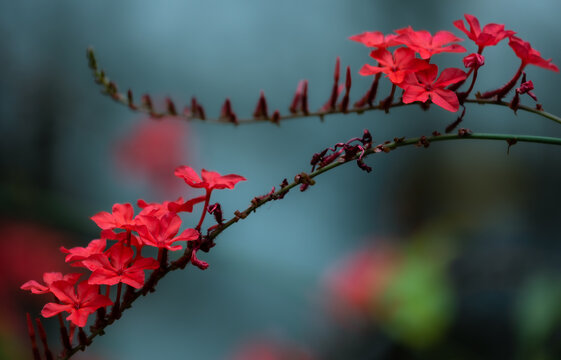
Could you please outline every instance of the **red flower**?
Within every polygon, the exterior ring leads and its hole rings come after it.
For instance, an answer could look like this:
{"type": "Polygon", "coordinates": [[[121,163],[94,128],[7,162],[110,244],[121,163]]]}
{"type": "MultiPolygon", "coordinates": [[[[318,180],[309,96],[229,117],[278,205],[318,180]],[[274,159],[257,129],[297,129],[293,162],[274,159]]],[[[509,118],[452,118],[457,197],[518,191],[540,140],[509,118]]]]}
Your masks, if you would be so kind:
{"type": "Polygon", "coordinates": [[[456,68],[448,68],[442,71],[440,77],[435,81],[439,69],[432,63],[429,68],[407,76],[404,82],[401,86],[404,90],[403,98],[403,102],[407,104],[416,101],[426,102],[429,98],[437,105],[449,111],[456,112],[459,108],[459,102],[456,93],[450,90],[446,90],[445,87],[466,79],[467,74],[461,70],[456,68]]]}
{"type": "Polygon", "coordinates": [[[34,280],[29,281],[23,284],[20,289],[24,290],[28,290],[35,294],[42,294],[50,292],[50,287],[53,282],[63,280],[68,282],[74,285],[83,274],[75,273],[68,274],[63,276],[61,272],[47,272],[43,274],[43,280],[46,285],[43,285],[34,280]]]}
{"type": "Polygon", "coordinates": [[[445,45],[454,42],[464,41],[462,39],[457,37],[450,32],[446,31],[439,31],[433,37],[430,32],[423,30],[415,31],[410,27],[397,30],[395,32],[401,35],[396,40],[409,47],[419,54],[422,59],[429,59],[432,55],[444,52],[464,52],[467,50],[462,46],[457,44],[445,45]]]}
{"type": "Polygon", "coordinates": [[[479,48],[480,53],[485,46],[493,46],[505,38],[514,35],[516,32],[509,30],[504,30],[504,25],[491,23],[484,26],[482,31],[479,22],[475,16],[467,14],[463,14],[470,27],[470,31],[468,32],[464,24],[463,20],[456,20],[453,24],[460,30],[466,34],[466,36],[477,44],[479,48]]]}
{"type": "Polygon", "coordinates": [[[428,68],[428,62],[415,58],[415,51],[408,48],[399,48],[394,51],[393,56],[387,49],[380,49],[371,52],[370,56],[379,62],[380,66],[374,66],[366,64],[360,69],[359,73],[364,76],[373,75],[382,72],[387,75],[392,83],[397,84],[402,83],[407,73],[414,72],[428,68]]]}
{"type": "MultiPolygon", "coordinates": [[[[127,243],[129,240],[129,244],[136,247],[139,251],[144,245],[141,239],[140,239],[131,232],[121,232],[117,233],[112,230],[102,230],[101,235],[104,239],[111,240],[115,240],[121,242],[127,243]],[[129,238],[130,235],[130,240],[129,238]]],[[[136,224],[136,219],[135,222],[136,224]]]]}
{"type": "Polygon", "coordinates": [[[131,204],[125,203],[127,204],[114,204],[112,208],[112,215],[104,211],[98,213],[91,217],[91,218],[101,229],[106,230],[110,230],[118,228],[126,230],[135,230],[134,212],[133,208],[131,204]]]}
{"type": "Polygon", "coordinates": [[[243,177],[235,174],[221,175],[219,173],[202,169],[201,176],[202,174],[202,180],[192,168],[187,166],[181,166],[175,169],[175,176],[182,178],[190,186],[194,188],[205,188],[209,194],[213,189],[233,189],[238,182],[247,180],[243,177]]]}
{"type": "Polygon", "coordinates": [[[350,40],[362,43],[363,44],[368,47],[385,48],[393,46],[400,45],[401,43],[395,40],[399,35],[392,34],[384,35],[382,32],[376,31],[372,32],[366,32],[349,37],[350,40]]]}
{"type": "Polygon", "coordinates": [[[542,58],[540,52],[532,48],[529,42],[527,42],[515,36],[510,36],[509,46],[512,48],[518,58],[519,57],[522,61],[522,68],[529,64],[535,65],[552,71],[559,72],[558,67],[550,62],[553,60],[549,59],[547,60],[542,58]]]}
{"type": "Polygon", "coordinates": [[[132,248],[121,243],[117,243],[108,250],[106,254],[98,254],[92,256],[88,259],[82,262],[89,270],[93,272],[87,282],[92,285],[114,285],[120,282],[127,284],[135,288],[140,288],[144,285],[145,275],[144,270],[150,270],[157,269],[159,265],[158,261],[152,258],[145,258],[138,256],[133,260],[134,252],[132,248]]]}
{"type": "Polygon", "coordinates": [[[60,247],[60,252],[68,254],[65,258],[65,262],[70,263],[68,262],[79,261],[71,265],[74,266],[82,266],[81,261],[84,260],[93,255],[103,253],[106,247],[106,238],[93,240],[89,243],[87,247],[76,247],[69,249],[64,248],[66,247],[60,247]]]}
{"type": "Polygon", "coordinates": [[[182,197],[180,197],[175,201],[165,201],[162,203],[146,203],[144,200],[140,199],[137,202],[138,206],[143,210],[137,215],[147,215],[154,216],[160,218],[169,212],[175,212],[173,213],[184,212],[192,212],[195,204],[205,201],[205,196],[201,196],[190,200],[184,201],[182,197]]]}
{"type": "Polygon", "coordinates": [[[64,280],[60,280],[52,283],[50,287],[51,292],[56,296],[60,303],[47,303],[42,310],[41,314],[45,317],[51,317],[64,311],[70,314],[66,319],[70,321],[78,327],[84,327],[87,322],[88,316],[93,313],[99,308],[108,306],[114,303],[106,296],[99,294],[99,286],[95,285],[90,285],[85,281],[79,283],[76,291],[73,283],[64,280]]]}
{"type": "Polygon", "coordinates": [[[181,220],[179,216],[174,213],[168,213],[160,219],[154,216],[139,216],[139,225],[137,230],[144,244],[160,248],[165,248],[172,251],[181,250],[181,245],[172,246],[173,243],[179,241],[188,241],[197,240],[199,237],[199,231],[190,228],[183,231],[179,236],[175,237],[181,225],[181,220]]]}

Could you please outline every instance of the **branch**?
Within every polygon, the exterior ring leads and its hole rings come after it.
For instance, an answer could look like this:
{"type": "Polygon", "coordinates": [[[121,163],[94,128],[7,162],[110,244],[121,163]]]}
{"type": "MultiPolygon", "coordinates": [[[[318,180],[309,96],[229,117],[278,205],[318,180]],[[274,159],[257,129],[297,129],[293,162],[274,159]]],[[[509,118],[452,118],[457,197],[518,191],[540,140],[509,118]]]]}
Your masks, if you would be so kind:
{"type": "MultiPolygon", "coordinates": [[[[400,147],[423,144],[427,146],[432,142],[459,140],[493,140],[506,141],[509,146],[519,142],[538,143],[556,145],[561,145],[561,138],[521,135],[476,133],[470,134],[466,129],[462,129],[456,134],[438,135],[427,137],[423,136],[406,139],[398,139],[380,144],[367,150],[363,157],[382,152],[388,152],[400,147]]],[[[210,242],[232,225],[240,220],[245,218],[269,201],[281,198],[291,189],[302,183],[302,175],[309,180],[349,162],[357,161],[358,156],[343,161],[343,157],[313,172],[297,176],[293,182],[284,186],[279,190],[262,197],[254,199],[251,206],[240,212],[236,210],[236,216],[209,233],[207,238],[210,242]]],[[[183,255],[168,266],[155,270],[143,288],[134,292],[131,287],[125,295],[120,310],[120,314],[130,307],[141,296],[153,291],[159,280],[169,272],[184,268],[190,262],[192,249],[188,246],[183,255]]],[[[104,334],[104,329],[115,321],[117,317],[111,315],[98,326],[91,328],[91,333],[83,343],[74,347],[59,359],[66,360],[80,350],[85,350],[96,336],[104,334]]]]}
{"type": "MultiPolygon", "coordinates": [[[[417,103],[405,104],[401,101],[389,104],[381,103],[378,105],[349,109],[334,107],[324,110],[320,110],[313,112],[308,111],[292,113],[288,115],[274,115],[270,118],[266,116],[255,116],[251,118],[237,118],[233,122],[230,116],[224,116],[217,118],[207,119],[201,106],[195,102],[194,103],[198,108],[192,109],[188,112],[177,112],[175,105],[170,99],[167,99],[167,109],[164,111],[158,111],[154,109],[151,99],[147,94],[143,96],[142,104],[135,103],[130,89],[127,94],[119,92],[116,84],[107,77],[104,71],[99,68],[93,49],[89,48],[87,51],[89,66],[92,70],[95,80],[102,88],[102,94],[109,96],[115,101],[128,107],[134,111],[144,113],[154,118],[159,118],[172,116],[188,120],[195,119],[199,119],[211,122],[223,123],[244,124],[271,122],[278,124],[281,121],[300,118],[313,117],[318,117],[322,120],[327,115],[354,113],[359,114],[369,111],[378,110],[382,110],[386,111],[390,108],[412,105],[423,105],[423,103],[417,103]]],[[[550,113],[525,105],[518,105],[518,109],[539,115],[555,122],[561,125],[561,118],[550,113]]],[[[473,98],[475,99],[464,99],[464,103],[490,104],[502,106],[506,107],[510,107],[510,103],[501,100],[481,99],[473,98]]],[[[259,101],[265,101],[260,98],[259,101]]]]}

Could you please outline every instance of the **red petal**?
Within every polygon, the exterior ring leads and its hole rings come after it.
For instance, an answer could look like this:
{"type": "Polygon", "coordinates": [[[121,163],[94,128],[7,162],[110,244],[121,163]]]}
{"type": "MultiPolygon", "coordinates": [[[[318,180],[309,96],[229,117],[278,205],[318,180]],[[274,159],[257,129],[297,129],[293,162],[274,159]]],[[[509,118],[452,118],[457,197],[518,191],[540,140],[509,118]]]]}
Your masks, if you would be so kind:
{"type": "Polygon", "coordinates": [[[121,282],[121,276],[114,271],[107,269],[103,268],[99,268],[92,272],[91,276],[88,280],[88,284],[93,285],[115,285],[121,282]]]}
{"type": "Polygon", "coordinates": [[[221,176],[219,173],[212,171],[208,171],[202,168],[202,176],[203,180],[209,184],[211,189],[226,189],[224,188],[233,189],[235,186],[235,184],[241,181],[247,181],[244,177],[234,174],[230,174],[221,176]]]}
{"type": "Polygon", "coordinates": [[[433,86],[436,88],[443,88],[449,85],[465,80],[467,77],[466,73],[460,69],[456,68],[447,68],[442,71],[439,78],[434,82],[433,86]]]}
{"type": "Polygon", "coordinates": [[[201,188],[205,187],[206,184],[202,183],[202,181],[199,177],[197,173],[190,167],[186,166],[181,166],[177,168],[176,167],[174,174],[176,176],[184,179],[185,182],[190,186],[196,188],[201,188]]]}
{"type": "Polygon", "coordinates": [[[448,31],[438,31],[434,36],[432,40],[432,45],[435,47],[440,47],[444,45],[452,42],[456,42],[463,41],[463,39],[457,37],[452,33],[448,31]]]}
{"type": "Polygon", "coordinates": [[[137,271],[128,271],[122,275],[122,282],[133,287],[137,289],[143,287],[145,279],[145,275],[143,271],[137,271]]]}
{"type": "Polygon", "coordinates": [[[428,93],[424,88],[424,87],[412,85],[408,85],[410,86],[405,87],[402,99],[403,103],[408,104],[417,101],[426,102],[428,99],[428,93]]]}
{"type": "Polygon", "coordinates": [[[383,71],[383,68],[374,66],[368,64],[364,64],[360,70],[359,69],[359,74],[363,76],[367,76],[374,75],[383,71]]]}
{"type": "Polygon", "coordinates": [[[112,214],[110,214],[105,211],[103,211],[98,213],[91,217],[91,221],[92,219],[100,228],[105,230],[108,229],[112,229],[116,227],[115,220],[112,214]]]}
{"type": "Polygon", "coordinates": [[[49,287],[41,284],[34,280],[32,280],[23,284],[19,289],[31,291],[31,293],[36,294],[43,294],[49,292],[49,287]]]}
{"type": "Polygon", "coordinates": [[[437,89],[432,91],[430,95],[433,103],[449,111],[454,112],[458,111],[459,107],[459,102],[456,93],[452,91],[448,90],[441,89],[437,89]]]}
{"type": "Polygon", "coordinates": [[[481,32],[480,24],[478,20],[475,16],[468,14],[464,14],[464,18],[465,17],[467,22],[470,26],[471,32],[476,36],[474,37],[478,37],[481,32]]]}
{"type": "Polygon", "coordinates": [[[190,241],[198,239],[200,234],[197,230],[191,228],[187,228],[189,229],[184,230],[179,236],[174,239],[174,241],[190,241]]]}
{"type": "Polygon", "coordinates": [[[424,85],[428,85],[433,83],[438,73],[438,68],[435,64],[430,64],[428,68],[425,70],[419,71],[415,73],[416,76],[420,83],[424,85]]]}
{"type": "Polygon", "coordinates": [[[43,308],[41,312],[41,315],[46,318],[51,317],[60,313],[61,312],[65,311],[70,312],[72,308],[72,305],[64,304],[51,303],[47,303],[43,308]]]}
{"type": "Polygon", "coordinates": [[[107,253],[111,260],[111,263],[116,270],[123,269],[127,266],[133,257],[134,253],[133,249],[127,246],[122,243],[116,243],[109,249],[107,253]]]}
{"type": "Polygon", "coordinates": [[[76,303],[78,299],[77,299],[74,288],[74,284],[70,284],[69,282],[62,280],[53,282],[50,286],[50,290],[60,301],[64,303],[71,304],[76,303]]]}

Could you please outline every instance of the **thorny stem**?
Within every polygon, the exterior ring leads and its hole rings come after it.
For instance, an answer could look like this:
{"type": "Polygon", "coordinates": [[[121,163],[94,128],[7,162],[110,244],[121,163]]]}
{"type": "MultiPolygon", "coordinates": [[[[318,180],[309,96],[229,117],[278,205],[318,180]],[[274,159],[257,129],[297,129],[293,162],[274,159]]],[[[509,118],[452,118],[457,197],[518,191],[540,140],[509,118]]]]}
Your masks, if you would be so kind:
{"type": "MultiPolygon", "coordinates": [[[[561,145],[561,138],[523,135],[502,134],[474,133],[464,135],[452,134],[424,137],[416,137],[397,141],[389,142],[370,148],[364,153],[363,158],[380,151],[380,147],[391,150],[405,146],[418,144],[422,138],[429,142],[460,140],[493,140],[506,141],[510,143],[519,142],[525,142],[557,145],[561,145]]],[[[233,224],[248,216],[258,208],[270,201],[278,198],[287,193],[291,189],[300,184],[300,182],[294,181],[274,193],[259,199],[243,211],[237,213],[237,215],[217,228],[208,235],[208,240],[212,240],[233,224]]],[[[80,350],[84,350],[96,336],[104,334],[104,329],[113,323],[117,318],[111,314],[101,327],[96,328],[92,328],[91,334],[87,337],[87,341],[86,345],[77,345],[65,353],[59,358],[62,360],[66,360],[80,350]]],[[[170,266],[156,270],[152,275],[155,276],[156,283],[168,273],[185,267],[190,261],[191,251],[189,246],[183,255],[178,259],[172,262],[170,266]]],[[[347,163],[356,161],[360,155],[358,155],[345,161],[340,158],[339,161],[335,161],[328,165],[316,170],[308,175],[310,179],[314,178],[324,173],[347,163]]],[[[120,313],[131,307],[134,301],[142,295],[144,289],[139,289],[124,298],[120,308],[120,313]]]]}
{"type": "MultiPolygon", "coordinates": [[[[102,86],[102,93],[109,96],[114,100],[130,108],[131,110],[147,114],[154,118],[159,118],[172,116],[189,120],[194,118],[181,112],[174,115],[165,112],[161,112],[141,106],[130,106],[128,95],[118,92],[115,86],[103,72],[98,67],[93,50],[88,49],[88,56],[90,60],[90,67],[93,72],[95,81],[102,86]]],[[[323,120],[324,116],[333,114],[352,113],[361,114],[368,111],[377,110],[387,110],[383,103],[376,106],[371,106],[349,109],[345,112],[338,109],[310,112],[308,114],[300,113],[286,115],[282,115],[274,122],[286,120],[309,117],[318,117],[323,120]]],[[[555,122],[561,124],[561,118],[550,113],[529,106],[519,105],[517,110],[521,110],[539,115],[555,122]]],[[[499,100],[485,99],[478,98],[474,99],[465,99],[464,103],[491,104],[509,107],[510,103],[499,100]]],[[[263,122],[267,122],[270,120],[259,118],[238,118],[236,125],[263,122]]],[[[409,104],[405,104],[400,101],[386,105],[390,108],[418,104],[417,102],[409,104]]],[[[231,123],[230,119],[218,118],[213,119],[206,119],[203,121],[223,123],[231,123]]],[[[513,78],[516,81],[521,73],[520,67],[513,78]]],[[[512,82],[512,80],[501,88],[503,89],[512,82]]]]}

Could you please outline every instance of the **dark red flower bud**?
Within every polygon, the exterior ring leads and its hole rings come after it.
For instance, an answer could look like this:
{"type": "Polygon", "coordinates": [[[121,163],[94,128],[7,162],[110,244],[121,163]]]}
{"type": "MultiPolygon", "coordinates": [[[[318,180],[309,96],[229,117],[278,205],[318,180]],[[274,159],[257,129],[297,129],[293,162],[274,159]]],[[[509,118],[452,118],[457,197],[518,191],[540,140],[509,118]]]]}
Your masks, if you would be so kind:
{"type": "Polygon", "coordinates": [[[175,105],[173,102],[170,98],[166,98],[165,101],[168,114],[169,114],[173,116],[177,115],[177,113],[175,105]]]}
{"type": "Polygon", "coordinates": [[[481,55],[476,53],[472,53],[472,54],[465,56],[463,60],[465,68],[478,68],[484,65],[485,61],[485,57],[481,55]]]}
{"type": "Polygon", "coordinates": [[[127,99],[128,105],[132,110],[136,109],[136,105],[134,105],[133,94],[131,89],[130,88],[127,92],[127,99]]]}
{"type": "Polygon", "coordinates": [[[51,351],[50,350],[48,344],[45,330],[39,318],[34,319],[36,322],[38,331],[43,347],[46,360],[53,360],[54,358],[51,351]]]}
{"type": "Polygon", "coordinates": [[[280,114],[279,110],[275,110],[271,118],[271,122],[272,122],[278,125],[280,122],[280,114]]]}
{"type": "Polygon", "coordinates": [[[310,114],[309,113],[308,104],[308,93],[307,95],[308,87],[308,80],[303,80],[302,94],[301,97],[301,111],[306,115],[310,114]]]}
{"type": "Polygon", "coordinates": [[[40,354],[37,346],[34,328],[32,322],[31,317],[29,313],[26,313],[27,322],[28,330],[29,337],[31,341],[32,349],[33,356],[35,360],[41,360],[40,354]]]}
{"type": "Polygon", "coordinates": [[[292,102],[289,108],[289,111],[294,114],[297,113],[301,99],[303,91],[304,84],[304,80],[301,80],[298,84],[297,88],[294,95],[292,102]]]}
{"type": "Polygon", "coordinates": [[[226,119],[230,122],[234,123],[236,126],[238,123],[236,114],[232,111],[232,107],[229,98],[227,98],[224,103],[222,108],[220,117],[226,119]]]}
{"type": "Polygon", "coordinates": [[[269,119],[266,99],[263,91],[260,91],[260,96],[253,115],[255,119],[269,119]]]}
{"type": "Polygon", "coordinates": [[[349,94],[352,82],[351,81],[350,67],[348,66],[347,65],[346,71],[345,92],[345,94],[341,102],[340,106],[340,110],[347,113],[349,101],[349,94]]]}
{"type": "Polygon", "coordinates": [[[153,104],[151,98],[148,94],[144,94],[141,98],[141,102],[143,107],[147,109],[148,111],[152,112],[153,110],[153,104]]]}

